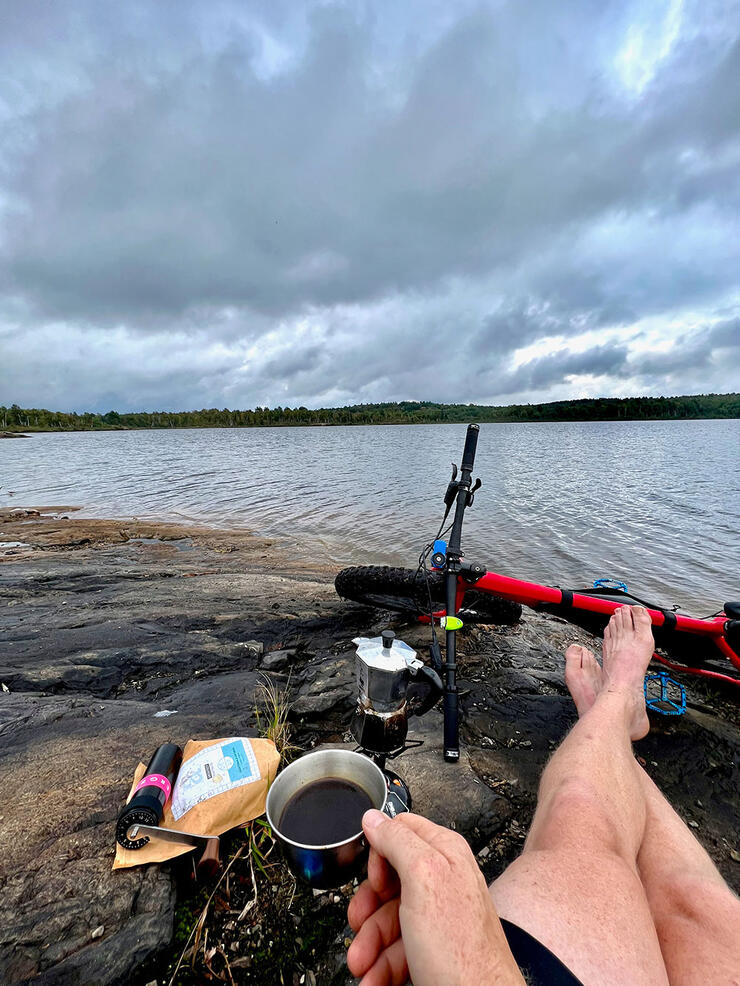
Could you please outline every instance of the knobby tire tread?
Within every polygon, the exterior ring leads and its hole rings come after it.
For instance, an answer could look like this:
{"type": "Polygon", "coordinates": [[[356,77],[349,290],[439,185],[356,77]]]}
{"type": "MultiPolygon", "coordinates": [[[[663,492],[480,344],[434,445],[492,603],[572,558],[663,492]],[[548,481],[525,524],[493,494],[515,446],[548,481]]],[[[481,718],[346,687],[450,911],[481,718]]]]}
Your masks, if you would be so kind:
{"type": "MultiPolygon", "coordinates": [[[[386,566],[360,566],[345,569],[339,572],[335,580],[335,588],[340,597],[371,606],[418,615],[428,615],[429,609],[426,581],[423,574],[410,569],[386,566]]],[[[472,585],[466,592],[459,615],[466,623],[485,623],[501,625],[513,625],[519,622],[522,610],[520,604],[487,593],[477,592],[472,585]]],[[[429,584],[436,609],[445,608],[445,585],[443,572],[429,572],[429,584]]]]}

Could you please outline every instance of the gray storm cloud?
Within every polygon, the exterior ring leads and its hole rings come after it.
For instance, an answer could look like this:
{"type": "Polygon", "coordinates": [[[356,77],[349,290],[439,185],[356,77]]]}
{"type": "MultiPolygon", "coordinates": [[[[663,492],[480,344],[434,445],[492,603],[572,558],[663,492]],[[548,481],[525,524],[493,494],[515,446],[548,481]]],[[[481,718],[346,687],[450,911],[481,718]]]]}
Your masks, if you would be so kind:
{"type": "Polygon", "coordinates": [[[0,401],[78,409],[325,404],[401,398],[467,401],[541,400],[598,394],[669,393],[738,389],[740,374],[726,352],[737,345],[740,259],[740,5],[708,2],[436,4],[214,3],[48,4],[4,4],[0,67],[0,401]]]}

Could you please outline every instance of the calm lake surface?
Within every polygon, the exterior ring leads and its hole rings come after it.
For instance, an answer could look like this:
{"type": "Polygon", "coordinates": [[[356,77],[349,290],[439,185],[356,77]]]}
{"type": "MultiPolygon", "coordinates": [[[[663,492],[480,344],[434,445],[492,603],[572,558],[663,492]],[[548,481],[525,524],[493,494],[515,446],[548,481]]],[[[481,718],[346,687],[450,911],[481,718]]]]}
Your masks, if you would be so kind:
{"type": "MultiPolygon", "coordinates": [[[[165,518],[248,528],[258,533],[290,539],[294,551],[337,563],[385,563],[415,565],[420,548],[438,530],[451,460],[460,461],[465,425],[244,429],[38,434],[30,438],[0,441],[0,506],[81,505],[88,516],[165,518]]],[[[603,576],[625,580],[633,592],[666,604],[678,603],[700,615],[716,610],[725,600],[740,597],[740,420],[706,421],[482,425],[475,472],[484,482],[467,517],[463,542],[467,557],[503,574],[577,588],[603,576]]]]}

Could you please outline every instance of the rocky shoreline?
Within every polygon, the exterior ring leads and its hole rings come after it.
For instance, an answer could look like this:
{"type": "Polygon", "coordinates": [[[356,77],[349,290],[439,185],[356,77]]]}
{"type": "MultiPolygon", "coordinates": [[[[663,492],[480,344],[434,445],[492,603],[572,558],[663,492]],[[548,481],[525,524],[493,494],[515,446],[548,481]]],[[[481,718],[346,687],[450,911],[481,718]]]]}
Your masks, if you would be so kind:
{"type": "MultiPolygon", "coordinates": [[[[113,824],[137,761],[166,740],[255,734],[259,681],[271,680],[289,698],[293,742],[305,750],[318,743],[344,744],[355,695],[352,636],[373,634],[389,624],[412,646],[425,647],[426,629],[337,599],[333,589],[334,569],[294,558],[287,546],[237,531],[134,520],[109,521],[78,518],[69,507],[0,511],[0,738],[0,787],[5,793],[0,813],[0,980],[4,983],[91,984],[196,982],[345,984],[345,893],[315,896],[296,886],[274,852],[253,881],[253,858],[238,835],[227,844],[230,870],[210,902],[206,933],[172,979],[175,965],[214,886],[193,885],[188,862],[112,873],[113,824]]],[[[518,627],[468,629],[461,634],[461,702],[464,714],[462,764],[445,765],[440,754],[441,724],[437,711],[418,721],[413,735],[425,743],[400,757],[395,767],[410,784],[418,811],[464,832],[490,880],[517,854],[530,820],[539,773],[551,751],[575,719],[562,677],[562,651],[569,641],[591,642],[588,634],[555,618],[527,612],[518,627]]],[[[638,745],[638,754],[736,889],[740,888],[740,846],[737,835],[740,733],[737,698],[689,681],[689,710],[682,719],[655,717],[650,735],[638,745]]]]}

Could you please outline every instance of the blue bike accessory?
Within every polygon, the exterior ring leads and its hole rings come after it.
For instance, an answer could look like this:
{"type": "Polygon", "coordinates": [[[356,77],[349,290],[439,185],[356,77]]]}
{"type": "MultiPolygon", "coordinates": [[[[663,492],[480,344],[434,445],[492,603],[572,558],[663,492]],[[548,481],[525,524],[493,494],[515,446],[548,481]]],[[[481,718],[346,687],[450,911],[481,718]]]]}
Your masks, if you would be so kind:
{"type": "Polygon", "coordinates": [[[447,544],[443,539],[438,539],[434,541],[431,559],[431,566],[435,569],[440,569],[444,568],[446,562],[447,544]]]}
{"type": "Polygon", "coordinates": [[[647,708],[664,715],[683,715],[686,709],[686,695],[683,685],[671,678],[664,671],[644,676],[644,693],[647,708]]]}
{"type": "Polygon", "coordinates": [[[624,592],[628,592],[628,588],[627,584],[619,580],[608,578],[598,578],[593,583],[593,588],[618,589],[624,592]]]}

